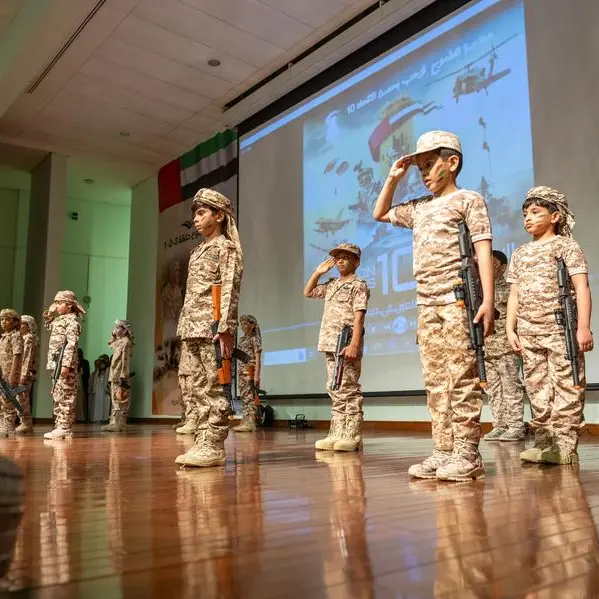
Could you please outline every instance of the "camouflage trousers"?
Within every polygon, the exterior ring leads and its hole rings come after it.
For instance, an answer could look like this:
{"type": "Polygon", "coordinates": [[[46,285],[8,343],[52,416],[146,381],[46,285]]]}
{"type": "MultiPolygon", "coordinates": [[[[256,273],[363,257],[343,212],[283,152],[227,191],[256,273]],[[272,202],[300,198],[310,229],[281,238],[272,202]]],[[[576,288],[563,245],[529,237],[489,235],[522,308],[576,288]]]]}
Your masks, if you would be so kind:
{"type": "Polygon", "coordinates": [[[339,389],[333,391],[332,386],[334,381],[335,363],[335,354],[332,352],[325,352],[327,372],[327,392],[331,399],[332,403],[331,409],[333,416],[337,415],[346,416],[362,416],[363,412],[362,408],[363,402],[362,388],[359,382],[361,371],[361,357],[354,361],[345,361],[341,384],[339,389]]]}
{"type": "Polygon", "coordinates": [[[31,423],[31,394],[33,383],[29,382],[25,384],[26,390],[18,396],[18,400],[23,410],[23,415],[18,417],[22,423],[31,423]]]}
{"type": "Polygon", "coordinates": [[[59,428],[65,430],[71,430],[75,420],[75,408],[76,404],[78,380],[76,368],[72,368],[66,377],[60,376],[52,393],[54,402],[53,411],[55,419],[55,428],[59,428]]]}
{"type": "Polygon", "coordinates": [[[117,381],[111,381],[110,387],[111,393],[111,420],[118,415],[123,415],[126,420],[130,407],[130,388],[121,387],[117,381]]]}
{"type": "Polygon", "coordinates": [[[256,407],[252,386],[247,367],[240,366],[238,373],[239,395],[241,396],[243,408],[243,420],[252,423],[256,422],[257,405],[256,407]]]}
{"type": "Polygon", "coordinates": [[[195,409],[193,402],[189,401],[191,397],[191,392],[189,387],[190,383],[190,375],[182,374],[179,367],[178,381],[179,385],[179,392],[182,416],[182,421],[187,422],[189,417],[194,417],[195,409]]]}
{"type": "Polygon", "coordinates": [[[211,339],[185,339],[182,343],[181,359],[179,365],[179,380],[185,379],[181,388],[182,397],[187,416],[197,423],[196,435],[203,430],[209,430],[211,439],[221,443],[228,437],[230,405],[219,382],[218,376],[215,349],[211,339]]]}
{"type": "Polygon", "coordinates": [[[9,430],[14,430],[17,414],[17,412],[13,405],[2,396],[0,396],[0,428],[5,428],[9,430]]]}
{"type": "Polygon", "coordinates": [[[455,438],[476,449],[480,439],[480,418],[482,406],[482,392],[477,373],[474,350],[468,349],[470,343],[465,310],[453,304],[437,306],[418,305],[418,336],[428,408],[431,416],[432,433],[435,449],[442,451],[452,451],[455,438]]]}
{"type": "Polygon", "coordinates": [[[493,428],[506,429],[522,429],[524,418],[524,390],[520,378],[520,359],[518,355],[512,352],[504,355],[486,357],[485,362],[488,385],[486,391],[493,418],[493,428]]]}
{"type": "MultiPolygon", "coordinates": [[[[578,391],[573,388],[572,368],[565,356],[565,339],[563,334],[554,334],[534,336],[521,335],[520,340],[523,350],[522,354],[526,389],[531,405],[533,418],[531,422],[536,437],[551,437],[561,449],[568,451],[576,449],[579,437],[584,428],[584,391],[578,391]]],[[[581,385],[585,385],[585,369],[584,356],[580,353],[579,360],[580,366],[579,373],[581,385]]]]}

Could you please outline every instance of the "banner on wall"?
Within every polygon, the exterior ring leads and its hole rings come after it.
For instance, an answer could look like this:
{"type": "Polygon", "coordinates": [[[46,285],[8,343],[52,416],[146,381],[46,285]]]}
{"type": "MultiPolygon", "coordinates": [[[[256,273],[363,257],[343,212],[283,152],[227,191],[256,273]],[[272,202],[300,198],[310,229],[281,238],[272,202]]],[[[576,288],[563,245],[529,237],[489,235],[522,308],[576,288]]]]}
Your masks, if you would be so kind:
{"type": "Polygon", "coordinates": [[[180,343],[176,333],[178,320],[183,304],[189,255],[191,250],[201,242],[201,237],[193,228],[191,208],[192,199],[198,189],[205,187],[214,188],[228,197],[236,207],[237,200],[238,152],[236,131],[226,129],[160,169],[158,176],[159,214],[159,232],[156,281],[155,352],[152,410],[153,415],[179,415],[181,411],[177,374],[180,352],[180,343]]]}

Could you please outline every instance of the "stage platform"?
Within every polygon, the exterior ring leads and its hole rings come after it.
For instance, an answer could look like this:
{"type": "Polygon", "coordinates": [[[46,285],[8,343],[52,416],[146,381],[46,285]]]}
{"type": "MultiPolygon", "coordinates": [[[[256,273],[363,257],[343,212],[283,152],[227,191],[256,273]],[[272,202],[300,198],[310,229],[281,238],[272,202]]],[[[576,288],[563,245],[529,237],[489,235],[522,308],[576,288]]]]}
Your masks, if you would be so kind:
{"type": "Polygon", "coordinates": [[[173,460],[189,446],[193,439],[177,436],[168,425],[132,425],[126,434],[103,434],[97,426],[77,426],[73,440],[44,442],[42,435],[50,427],[38,425],[34,436],[0,440],[0,453],[14,459],[25,472],[26,504],[13,564],[3,582],[14,597],[111,599],[125,597],[211,599],[301,599],[538,598],[581,599],[599,596],[599,546],[596,527],[599,514],[599,442],[585,434],[580,448],[581,466],[521,466],[518,455],[523,443],[480,443],[488,471],[485,479],[467,485],[408,480],[407,468],[428,454],[431,444],[427,434],[366,431],[364,450],[358,454],[317,453],[312,446],[324,431],[278,429],[228,437],[226,467],[202,470],[180,469],[173,460]]]}

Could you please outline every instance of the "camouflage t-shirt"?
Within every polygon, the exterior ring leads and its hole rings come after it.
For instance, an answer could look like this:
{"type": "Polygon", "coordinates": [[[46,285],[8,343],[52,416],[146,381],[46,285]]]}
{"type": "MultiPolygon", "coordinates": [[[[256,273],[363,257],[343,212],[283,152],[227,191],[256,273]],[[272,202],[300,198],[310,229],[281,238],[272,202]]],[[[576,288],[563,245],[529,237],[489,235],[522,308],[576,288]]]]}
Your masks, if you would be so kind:
{"type": "Polygon", "coordinates": [[[180,314],[177,333],[182,339],[207,338],[212,339],[211,325],[213,321],[212,285],[221,284],[221,317],[218,333],[228,332],[234,334],[237,326],[238,306],[241,280],[243,268],[242,259],[234,243],[221,234],[220,236],[210,241],[202,243],[191,252],[189,263],[186,290],[183,308],[180,314]]]}
{"type": "Polygon", "coordinates": [[[338,278],[333,278],[323,284],[319,284],[312,290],[310,297],[316,299],[324,299],[325,303],[318,344],[318,351],[325,352],[335,352],[339,335],[345,325],[353,326],[355,312],[366,311],[370,295],[370,291],[366,282],[360,279],[355,275],[345,280],[338,278]]]}
{"type": "Polygon", "coordinates": [[[247,365],[253,365],[256,363],[255,356],[256,352],[262,351],[262,346],[260,338],[256,335],[243,335],[238,341],[237,345],[240,350],[244,352],[250,356],[250,361],[247,365]]]}
{"type": "Polygon", "coordinates": [[[432,196],[409,201],[391,208],[388,214],[391,222],[395,226],[413,229],[413,264],[414,276],[417,283],[417,305],[447,305],[455,302],[454,286],[459,274],[460,261],[458,226],[461,221],[465,221],[470,233],[473,243],[492,239],[492,231],[486,204],[482,196],[475,192],[467,190],[458,190],[454,193],[436,198],[432,196]]]}
{"type": "Polygon", "coordinates": [[[59,354],[66,340],[66,345],[63,357],[62,366],[67,368],[76,369],[78,365],[78,347],[81,328],[78,316],[74,313],[67,313],[69,314],[55,316],[53,320],[45,325],[50,331],[49,349],[46,366],[48,370],[53,370],[55,366],[55,361],[59,354]]]}
{"type": "Polygon", "coordinates": [[[584,255],[578,243],[569,237],[556,236],[547,240],[530,242],[518,248],[512,256],[506,282],[518,285],[517,329],[519,335],[541,335],[561,332],[564,328],[556,323],[555,313],[560,307],[558,295],[557,268],[556,258],[563,257],[570,276],[587,273],[588,269],[584,255]]]}
{"type": "Polygon", "coordinates": [[[16,356],[22,356],[23,350],[23,340],[18,330],[12,330],[14,331],[2,333],[0,340],[0,368],[5,379],[8,380],[11,374],[13,365],[13,361],[16,356]]]}
{"type": "Polygon", "coordinates": [[[507,302],[509,297],[510,287],[503,276],[499,280],[495,280],[494,293],[494,306],[499,315],[495,318],[494,329],[494,333],[485,339],[485,353],[487,357],[498,357],[512,352],[513,351],[508,341],[506,330],[507,302]]]}
{"type": "Polygon", "coordinates": [[[26,334],[22,337],[23,341],[23,356],[21,370],[21,376],[22,380],[37,380],[37,358],[38,342],[37,337],[30,332],[26,334]]]}
{"type": "Polygon", "coordinates": [[[118,382],[122,379],[128,380],[130,376],[130,364],[132,349],[132,341],[127,335],[116,339],[110,343],[113,353],[110,367],[109,378],[110,382],[118,382]]]}

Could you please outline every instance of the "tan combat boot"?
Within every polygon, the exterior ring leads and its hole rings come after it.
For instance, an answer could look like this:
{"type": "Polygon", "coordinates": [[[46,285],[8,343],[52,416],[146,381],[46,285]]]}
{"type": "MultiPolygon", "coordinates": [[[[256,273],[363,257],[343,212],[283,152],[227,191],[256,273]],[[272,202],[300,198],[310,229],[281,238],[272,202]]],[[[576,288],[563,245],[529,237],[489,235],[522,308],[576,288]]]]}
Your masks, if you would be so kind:
{"type": "Polygon", "coordinates": [[[334,451],[351,452],[361,449],[363,444],[362,442],[361,431],[362,416],[358,414],[359,415],[346,415],[345,420],[345,425],[341,439],[335,442],[333,447],[334,451]]]}
{"type": "Polygon", "coordinates": [[[542,455],[544,450],[551,448],[553,444],[553,439],[551,433],[546,429],[535,429],[535,437],[534,446],[521,452],[519,457],[522,462],[542,463],[545,461],[542,455]]]}
{"type": "Polygon", "coordinates": [[[224,441],[217,441],[206,429],[202,429],[197,435],[195,444],[184,454],[180,455],[176,458],[175,463],[185,466],[192,467],[211,467],[224,465],[226,461],[226,456],[224,448],[224,441]]]}
{"type": "Polygon", "coordinates": [[[455,439],[453,452],[451,457],[447,463],[439,467],[436,472],[436,478],[440,481],[466,482],[484,478],[485,474],[485,470],[484,465],[476,444],[462,439],[455,439]]]}
{"type": "Polygon", "coordinates": [[[197,429],[197,417],[191,413],[186,415],[185,422],[180,426],[176,430],[176,434],[187,435],[192,435],[196,433],[197,429]]]}
{"type": "Polygon", "coordinates": [[[22,417],[20,425],[14,430],[18,434],[27,434],[33,432],[32,417],[22,417]]]}
{"type": "Polygon", "coordinates": [[[73,435],[72,430],[68,429],[62,428],[57,427],[51,431],[44,434],[44,438],[52,440],[54,439],[58,439],[71,438],[73,435]]]}
{"type": "Polygon", "coordinates": [[[409,467],[408,473],[410,477],[421,479],[436,479],[436,475],[437,469],[448,463],[452,456],[452,451],[443,451],[435,449],[432,455],[428,457],[419,464],[414,464],[409,467]]]}
{"type": "Polygon", "coordinates": [[[240,424],[231,430],[236,433],[251,432],[255,432],[256,428],[254,421],[248,417],[244,417],[240,424]]]}
{"type": "Polygon", "coordinates": [[[114,411],[111,417],[109,424],[102,427],[102,431],[107,432],[122,432],[126,431],[126,417],[122,412],[114,411]]]}
{"type": "Polygon", "coordinates": [[[315,446],[316,449],[321,450],[332,451],[336,442],[341,440],[343,437],[343,433],[345,421],[345,416],[337,413],[333,413],[330,425],[329,433],[325,439],[316,441],[315,446]]]}

